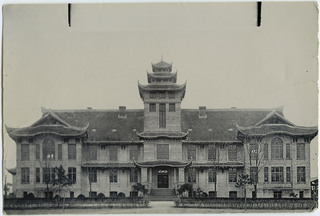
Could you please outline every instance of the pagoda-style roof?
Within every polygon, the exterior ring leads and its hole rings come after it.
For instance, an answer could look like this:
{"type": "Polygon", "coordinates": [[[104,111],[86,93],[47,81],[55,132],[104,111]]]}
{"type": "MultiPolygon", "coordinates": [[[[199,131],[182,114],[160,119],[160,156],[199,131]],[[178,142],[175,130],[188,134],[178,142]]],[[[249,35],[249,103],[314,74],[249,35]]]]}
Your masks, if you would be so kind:
{"type": "Polygon", "coordinates": [[[192,167],[201,168],[199,167],[214,168],[222,168],[243,167],[244,165],[244,163],[242,162],[236,161],[233,161],[229,162],[207,162],[203,163],[199,162],[194,162],[192,163],[192,167]]]}
{"type": "Polygon", "coordinates": [[[163,160],[151,161],[141,162],[137,162],[134,160],[133,159],[134,164],[139,167],[184,167],[188,166],[192,164],[192,162],[191,160],[186,162],[176,161],[163,160]]]}
{"type": "Polygon", "coordinates": [[[137,134],[139,138],[144,140],[148,139],[149,140],[165,138],[168,139],[185,139],[187,135],[187,133],[179,132],[143,132],[141,133],[137,133],[137,134]]]}
{"type": "Polygon", "coordinates": [[[168,70],[170,73],[172,69],[172,63],[170,64],[162,60],[160,62],[153,64],[152,62],[152,66],[153,72],[159,72],[164,70],[168,70]]]}
{"type": "Polygon", "coordinates": [[[15,139],[21,137],[32,137],[37,135],[46,134],[52,134],[65,137],[73,136],[85,136],[87,131],[88,125],[81,127],[72,126],[64,121],[59,117],[55,114],[50,111],[50,112],[44,114],[40,119],[30,126],[29,127],[17,128],[13,128],[6,126],[6,129],[9,135],[12,139],[15,139]]]}
{"type": "Polygon", "coordinates": [[[177,72],[171,73],[165,72],[151,73],[147,72],[147,75],[148,83],[151,83],[152,81],[152,79],[173,79],[172,82],[172,83],[176,83],[177,79],[177,72]]]}
{"type": "Polygon", "coordinates": [[[243,127],[237,125],[238,135],[238,139],[242,139],[245,137],[262,137],[270,135],[277,135],[300,136],[307,136],[312,138],[316,136],[318,132],[318,127],[306,127],[298,126],[286,119],[276,111],[272,111],[263,119],[257,123],[251,126],[243,127]]]}
{"type": "Polygon", "coordinates": [[[82,167],[87,168],[112,168],[134,168],[135,166],[135,164],[131,162],[132,163],[116,163],[102,162],[92,161],[88,161],[83,163],[82,162],[82,167]]]}
{"type": "Polygon", "coordinates": [[[153,84],[143,85],[139,83],[138,82],[139,93],[142,100],[144,100],[144,92],[153,91],[182,91],[181,100],[184,98],[186,89],[186,83],[182,84],[183,85],[173,84],[166,84],[168,83],[162,84],[153,84]]]}

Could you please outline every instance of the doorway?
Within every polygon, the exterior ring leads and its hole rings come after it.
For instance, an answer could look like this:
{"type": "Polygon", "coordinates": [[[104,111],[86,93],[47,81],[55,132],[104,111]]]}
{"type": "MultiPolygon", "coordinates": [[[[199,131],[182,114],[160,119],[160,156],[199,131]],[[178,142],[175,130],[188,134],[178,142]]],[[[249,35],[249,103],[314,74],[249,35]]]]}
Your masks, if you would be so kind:
{"type": "Polygon", "coordinates": [[[169,179],[168,170],[164,169],[160,169],[159,171],[158,169],[158,176],[157,174],[158,180],[158,188],[169,188],[169,179]]]}

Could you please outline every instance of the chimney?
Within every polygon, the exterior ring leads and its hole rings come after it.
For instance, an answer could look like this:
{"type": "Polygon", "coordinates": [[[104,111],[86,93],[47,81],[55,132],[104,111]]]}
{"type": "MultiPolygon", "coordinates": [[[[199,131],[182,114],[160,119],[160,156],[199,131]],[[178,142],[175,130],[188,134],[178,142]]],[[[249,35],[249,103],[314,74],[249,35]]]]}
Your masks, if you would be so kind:
{"type": "Polygon", "coordinates": [[[199,118],[207,118],[206,107],[207,106],[199,106],[199,118]]]}
{"type": "Polygon", "coordinates": [[[126,106],[119,106],[119,111],[118,118],[127,118],[126,111],[126,106]]]}

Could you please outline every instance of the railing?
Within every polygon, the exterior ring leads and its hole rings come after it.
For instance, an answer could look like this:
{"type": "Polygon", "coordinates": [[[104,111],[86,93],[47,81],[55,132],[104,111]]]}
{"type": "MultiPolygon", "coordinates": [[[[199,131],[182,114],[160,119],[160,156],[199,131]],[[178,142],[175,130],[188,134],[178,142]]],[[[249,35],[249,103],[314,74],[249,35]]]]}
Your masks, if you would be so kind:
{"type": "Polygon", "coordinates": [[[149,201],[142,197],[137,197],[133,198],[129,197],[108,197],[106,198],[83,198],[79,199],[65,198],[66,199],[61,198],[60,200],[56,199],[37,198],[33,199],[16,198],[10,199],[4,199],[4,209],[25,209],[48,208],[143,208],[148,207],[149,201]]]}
{"type": "MultiPolygon", "coordinates": [[[[279,210],[284,209],[291,210],[300,209],[307,210],[311,210],[317,207],[317,201],[310,198],[299,199],[295,198],[284,198],[280,199],[268,198],[255,198],[257,199],[248,198],[246,204],[248,209],[264,209],[279,210]]],[[[237,209],[245,209],[245,202],[244,198],[190,198],[180,197],[175,202],[176,207],[188,208],[216,208],[237,209]]]]}

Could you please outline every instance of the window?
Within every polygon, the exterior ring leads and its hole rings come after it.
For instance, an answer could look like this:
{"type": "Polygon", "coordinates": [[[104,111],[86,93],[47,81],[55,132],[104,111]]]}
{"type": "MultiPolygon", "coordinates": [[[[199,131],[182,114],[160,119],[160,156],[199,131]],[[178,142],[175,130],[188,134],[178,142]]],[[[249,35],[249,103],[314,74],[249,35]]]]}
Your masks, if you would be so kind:
{"type": "Polygon", "coordinates": [[[168,97],[171,98],[175,98],[175,93],[173,92],[169,92],[169,93],[168,97]]]}
{"type": "Polygon", "coordinates": [[[117,161],[118,159],[118,151],[117,146],[110,146],[109,149],[109,160],[112,161],[117,161]]]}
{"type": "Polygon", "coordinates": [[[169,106],[169,112],[175,112],[176,110],[175,104],[174,103],[170,103],[169,106]]]}
{"type": "Polygon", "coordinates": [[[97,147],[94,145],[89,145],[88,148],[88,156],[89,160],[97,160],[97,147]]]}
{"type": "Polygon", "coordinates": [[[269,177],[268,167],[264,167],[264,182],[268,182],[269,180],[268,176],[269,177]]]}
{"type": "Polygon", "coordinates": [[[286,167],[286,182],[289,183],[291,182],[291,168],[290,167],[286,167]]]}
{"type": "Polygon", "coordinates": [[[283,143],[281,139],[277,138],[276,138],[272,140],[271,145],[271,158],[274,159],[283,159],[283,143]]]}
{"type": "Polygon", "coordinates": [[[216,173],[213,169],[209,169],[208,172],[208,182],[216,182],[216,173]]]}
{"type": "Polygon", "coordinates": [[[43,168],[43,183],[50,183],[53,178],[54,180],[55,176],[55,169],[53,168],[43,168]]]}
{"type": "Polygon", "coordinates": [[[286,146],[286,159],[291,159],[291,147],[290,143],[287,143],[286,146]]]}
{"type": "Polygon", "coordinates": [[[269,156],[268,151],[268,143],[265,143],[264,146],[264,159],[267,160],[268,160],[268,154],[269,156]]]}
{"type": "Polygon", "coordinates": [[[35,156],[36,154],[36,160],[40,160],[40,146],[41,145],[37,144],[35,145],[36,149],[35,156]]]}
{"type": "Polygon", "coordinates": [[[76,168],[74,167],[69,167],[68,170],[68,176],[73,183],[76,183],[76,168]]]}
{"type": "Polygon", "coordinates": [[[159,104],[159,127],[161,128],[165,128],[166,126],[166,104],[159,104]]]}
{"type": "Polygon", "coordinates": [[[250,177],[256,184],[258,181],[258,167],[250,167],[250,177]]]}
{"type": "Polygon", "coordinates": [[[196,169],[194,168],[189,168],[187,171],[187,176],[188,182],[196,182],[196,169]]]}
{"type": "Polygon", "coordinates": [[[209,191],[209,197],[212,198],[216,198],[217,196],[217,192],[215,191],[209,191]]]}
{"type": "Polygon", "coordinates": [[[114,183],[118,182],[118,174],[117,170],[110,170],[109,175],[110,182],[114,182],[114,183]]]}
{"type": "Polygon", "coordinates": [[[62,144],[58,144],[58,160],[62,160],[62,144]]]}
{"type": "Polygon", "coordinates": [[[274,191],[274,197],[275,199],[279,199],[282,198],[282,191],[274,191]]]}
{"type": "Polygon", "coordinates": [[[229,161],[232,161],[237,160],[237,146],[234,144],[229,144],[228,149],[228,155],[229,161]]]}
{"type": "Polygon", "coordinates": [[[68,159],[71,160],[75,160],[76,158],[76,144],[68,144],[68,159]]]}
{"type": "Polygon", "coordinates": [[[229,198],[237,198],[237,191],[229,191],[229,198]]]}
{"type": "Polygon", "coordinates": [[[306,178],[305,167],[297,167],[297,183],[304,183],[306,182],[306,178]]]}
{"type": "Polygon", "coordinates": [[[70,191],[70,198],[74,198],[74,192],[72,191],[70,191]]]}
{"type": "Polygon", "coordinates": [[[117,191],[110,191],[110,197],[117,197],[117,193],[118,195],[117,191]]]}
{"type": "Polygon", "coordinates": [[[237,172],[236,168],[229,168],[229,182],[237,182],[237,172]]]}
{"type": "Polygon", "coordinates": [[[30,156],[29,151],[29,144],[21,144],[21,161],[29,161],[30,157],[29,154],[30,156]]]}
{"type": "Polygon", "coordinates": [[[21,182],[24,183],[29,183],[30,181],[29,175],[30,173],[30,169],[27,167],[22,167],[21,170],[21,182]]]}
{"type": "Polygon", "coordinates": [[[90,169],[89,172],[89,178],[90,182],[95,183],[97,182],[97,170],[95,169],[90,169]]]}
{"type": "Polygon", "coordinates": [[[250,150],[249,148],[250,154],[250,159],[253,160],[257,160],[258,155],[258,151],[257,144],[250,144],[250,150]]]}
{"type": "Polygon", "coordinates": [[[216,159],[216,146],[214,145],[209,145],[208,148],[208,160],[211,161],[215,161],[216,159]]]}
{"type": "Polygon", "coordinates": [[[284,179],[283,172],[283,167],[271,167],[271,181],[274,183],[283,183],[284,179]]]}
{"type": "Polygon", "coordinates": [[[55,159],[55,144],[53,140],[54,139],[48,138],[46,138],[43,142],[43,158],[44,160],[49,159],[55,159]]]}
{"type": "Polygon", "coordinates": [[[194,160],[196,160],[196,146],[194,145],[188,145],[187,149],[188,159],[189,160],[191,160],[191,158],[194,160]]]}
{"type": "Polygon", "coordinates": [[[89,197],[92,198],[96,198],[97,196],[97,192],[96,191],[93,191],[89,192],[89,197]]]}
{"type": "Polygon", "coordinates": [[[129,154],[130,160],[136,159],[134,160],[138,160],[138,152],[139,154],[138,150],[138,146],[132,146],[131,145],[129,154]]]}
{"type": "Polygon", "coordinates": [[[299,198],[302,199],[304,198],[304,191],[299,191],[299,198]]]}
{"type": "Polygon", "coordinates": [[[131,169],[130,172],[130,182],[138,182],[138,170],[136,169],[131,169]]]}
{"type": "Polygon", "coordinates": [[[40,168],[36,168],[35,171],[35,181],[36,183],[40,183],[40,168]]]}
{"type": "Polygon", "coordinates": [[[156,104],[154,103],[150,103],[149,106],[149,112],[156,112],[156,104]]]}
{"type": "Polygon", "coordinates": [[[297,159],[301,160],[305,159],[305,144],[303,143],[297,143],[297,159]]]}
{"type": "Polygon", "coordinates": [[[159,98],[163,99],[166,98],[166,93],[164,92],[159,92],[159,98]]]}
{"type": "Polygon", "coordinates": [[[157,159],[169,159],[169,144],[157,144],[157,159]]]}
{"type": "Polygon", "coordinates": [[[157,95],[156,92],[150,92],[150,98],[156,98],[157,95]]]}
{"type": "Polygon", "coordinates": [[[126,146],[125,145],[121,145],[121,150],[125,150],[126,148],[126,146]]]}

